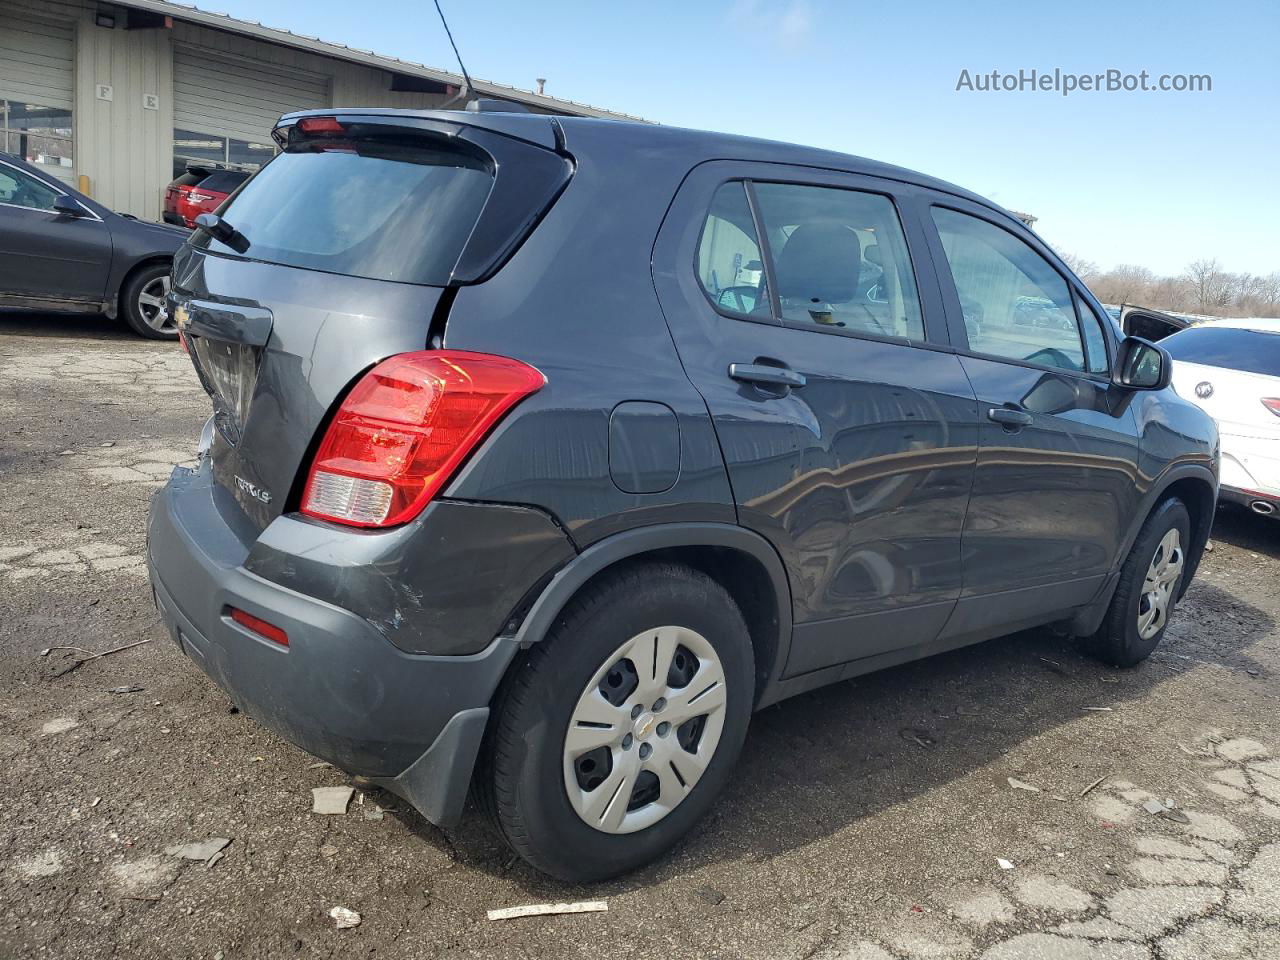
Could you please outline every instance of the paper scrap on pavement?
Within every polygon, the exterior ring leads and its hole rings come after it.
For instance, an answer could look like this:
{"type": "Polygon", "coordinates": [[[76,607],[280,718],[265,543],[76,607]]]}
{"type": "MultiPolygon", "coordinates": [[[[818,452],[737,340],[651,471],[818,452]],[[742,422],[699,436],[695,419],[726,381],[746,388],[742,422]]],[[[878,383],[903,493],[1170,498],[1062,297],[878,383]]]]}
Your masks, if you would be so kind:
{"type": "Polygon", "coordinates": [[[606,901],[585,901],[573,903],[535,904],[488,910],[487,917],[491,921],[541,915],[567,914],[597,912],[607,912],[608,906],[606,901]]]}

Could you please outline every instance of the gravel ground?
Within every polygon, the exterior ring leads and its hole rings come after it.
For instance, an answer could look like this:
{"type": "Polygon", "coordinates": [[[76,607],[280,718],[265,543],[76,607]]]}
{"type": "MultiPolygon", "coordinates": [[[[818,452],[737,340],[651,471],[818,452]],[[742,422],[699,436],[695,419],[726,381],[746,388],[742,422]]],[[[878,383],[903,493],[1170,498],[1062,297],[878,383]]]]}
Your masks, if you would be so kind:
{"type": "Polygon", "coordinates": [[[136,340],[105,320],[26,318],[0,315],[0,481],[0,770],[0,958],[579,957],[989,958],[995,960],[1280,958],[1280,590],[1280,526],[1242,513],[1220,512],[1211,552],[1156,657],[1135,671],[1109,671],[1046,631],[1029,632],[799,697],[756,715],[738,774],[714,813],[670,856],[645,871],[595,888],[567,887],[536,874],[507,854],[477,814],[447,836],[381,791],[358,789],[345,817],[311,814],[311,789],[348,780],[233,711],[226,698],[166,640],[152,608],[143,562],[146,501],[174,463],[190,458],[208,406],[180,349],[136,340]],[[525,903],[605,898],[609,912],[489,922],[485,909],[525,903]],[[212,864],[171,855],[168,849],[220,836],[231,841],[212,864]],[[61,644],[97,652],[140,641],[144,644],[79,666],[61,644]],[[340,931],[327,913],[336,905],[358,911],[361,925],[340,931]],[[1174,802],[1172,815],[1148,813],[1151,799],[1174,802]]]}

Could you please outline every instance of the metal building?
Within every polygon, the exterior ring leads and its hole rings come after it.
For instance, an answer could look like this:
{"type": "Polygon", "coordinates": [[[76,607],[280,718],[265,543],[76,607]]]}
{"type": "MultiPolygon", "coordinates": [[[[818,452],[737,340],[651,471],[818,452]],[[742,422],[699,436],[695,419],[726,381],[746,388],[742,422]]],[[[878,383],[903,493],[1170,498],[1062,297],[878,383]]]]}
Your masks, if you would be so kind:
{"type": "Polygon", "coordinates": [[[0,0],[0,151],[21,155],[115,210],[159,220],[163,189],[191,161],[240,169],[254,170],[275,152],[268,131],[283,112],[331,106],[456,107],[478,97],[514,101],[534,111],[600,117],[625,115],[481,80],[465,91],[461,75],[161,0],[129,0],[117,4],[84,0],[0,0]]]}

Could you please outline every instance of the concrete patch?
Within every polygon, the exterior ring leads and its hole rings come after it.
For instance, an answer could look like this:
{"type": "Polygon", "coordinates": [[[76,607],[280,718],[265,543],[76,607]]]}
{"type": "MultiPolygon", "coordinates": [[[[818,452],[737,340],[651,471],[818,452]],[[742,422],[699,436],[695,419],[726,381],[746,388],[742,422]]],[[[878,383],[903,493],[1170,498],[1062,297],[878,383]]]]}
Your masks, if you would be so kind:
{"type": "Polygon", "coordinates": [[[1270,753],[1267,747],[1257,741],[1245,738],[1238,738],[1225,741],[1217,746],[1216,751],[1223,758],[1236,763],[1268,757],[1270,753]]]}
{"type": "Polygon", "coordinates": [[[1236,845],[1244,839],[1245,834],[1224,817],[1186,809],[1184,812],[1191,821],[1184,829],[1193,836],[1222,843],[1228,845],[1236,845]]]}
{"type": "Polygon", "coordinates": [[[1143,836],[1134,839],[1134,846],[1141,853],[1158,857],[1172,857],[1193,860],[1204,860],[1206,856],[1205,852],[1197,847],[1182,843],[1168,838],[1155,836],[1143,836]]]}
{"type": "Polygon", "coordinates": [[[1230,893],[1227,903],[1227,911],[1234,916],[1272,922],[1280,918],[1280,843],[1272,843],[1262,848],[1254,859],[1238,876],[1241,889],[1230,893]]]}
{"type": "Polygon", "coordinates": [[[1222,885],[1226,883],[1228,876],[1227,867],[1215,863],[1195,862],[1176,858],[1166,859],[1143,857],[1127,865],[1126,870],[1145,884],[1222,885]]]}
{"type": "Polygon", "coordinates": [[[1149,960],[1150,954],[1146,947],[1133,943],[1102,942],[1070,938],[1044,933],[1031,933],[1018,936],[989,948],[982,956],[982,960],[1149,960]]]}
{"type": "Polygon", "coordinates": [[[1163,939],[1158,944],[1162,960],[1242,960],[1249,958],[1259,958],[1264,955],[1253,953],[1250,933],[1243,927],[1217,918],[1212,918],[1195,922],[1179,933],[1163,939]]]}
{"type": "Polygon", "coordinates": [[[55,849],[50,849],[17,861],[17,871],[26,878],[38,878],[52,876],[60,872],[64,865],[64,859],[61,853],[55,849]]]}
{"type": "Polygon", "coordinates": [[[1121,890],[1107,899],[1105,908],[1110,918],[1145,936],[1152,936],[1160,933],[1187,918],[1196,916],[1222,901],[1224,891],[1207,887],[1158,886],[1121,890]]]}
{"type": "Polygon", "coordinates": [[[177,878],[180,867],[176,861],[168,860],[158,856],[148,856],[135,861],[129,861],[113,864],[108,871],[109,878],[120,895],[127,897],[157,897],[177,878]]]}
{"type": "Polygon", "coordinates": [[[1019,878],[1015,885],[1015,896],[1023,904],[1034,908],[1064,913],[1078,913],[1090,909],[1093,905],[1094,901],[1092,896],[1069,885],[1040,874],[1019,878]]]}
{"type": "Polygon", "coordinates": [[[986,888],[979,891],[955,891],[949,896],[944,898],[950,912],[954,917],[966,923],[980,927],[995,923],[1007,923],[1013,921],[1016,915],[1015,906],[1002,894],[993,888],[986,888]]]}

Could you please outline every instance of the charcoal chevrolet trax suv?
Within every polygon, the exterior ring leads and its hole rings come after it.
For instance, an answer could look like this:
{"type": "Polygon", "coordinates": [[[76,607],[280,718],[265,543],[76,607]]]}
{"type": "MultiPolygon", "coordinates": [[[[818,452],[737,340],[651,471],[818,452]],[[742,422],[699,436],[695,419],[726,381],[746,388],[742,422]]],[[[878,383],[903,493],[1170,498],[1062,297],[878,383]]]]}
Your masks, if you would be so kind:
{"type": "Polygon", "coordinates": [[[177,644],[253,718],[312,753],[400,795],[437,825],[456,823],[472,788],[511,846],[538,869],[567,880],[601,879],[652,860],[692,828],[730,778],[753,711],[805,690],[1022,629],[1050,624],[1080,637],[1110,664],[1132,666],[1153,652],[1201,557],[1217,495],[1217,437],[1212,419],[1169,389],[1170,359],[1158,346],[1120,336],[1095,299],[1041,240],[1005,211],[962,189],[897,167],[803,147],[639,124],[534,115],[365,109],[288,114],[273,132],[282,152],[194,234],[175,260],[170,307],[213,407],[196,469],[178,469],[151,505],[148,556],[157,605],[177,644]]]}

